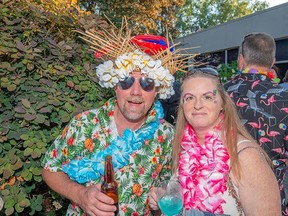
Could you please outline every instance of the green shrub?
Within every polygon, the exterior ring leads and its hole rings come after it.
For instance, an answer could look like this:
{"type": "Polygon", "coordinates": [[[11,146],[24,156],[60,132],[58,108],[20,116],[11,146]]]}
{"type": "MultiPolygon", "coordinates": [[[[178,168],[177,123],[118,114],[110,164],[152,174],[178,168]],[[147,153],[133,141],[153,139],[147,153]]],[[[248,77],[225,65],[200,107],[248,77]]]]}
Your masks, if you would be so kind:
{"type": "Polygon", "coordinates": [[[237,74],[237,61],[235,61],[230,64],[222,64],[218,66],[218,70],[220,74],[222,82],[224,83],[229,80],[229,79],[237,74]]]}
{"type": "Polygon", "coordinates": [[[78,12],[74,7],[66,7],[66,11],[57,12],[57,8],[53,8],[53,1],[48,4],[38,3],[40,1],[18,0],[0,1],[0,105],[0,192],[4,202],[4,214],[9,215],[49,215],[64,210],[60,206],[66,204],[56,194],[50,191],[42,180],[41,174],[42,170],[40,164],[45,152],[73,115],[85,110],[102,105],[104,101],[111,96],[112,92],[100,88],[95,77],[95,60],[87,45],[82,43],[71,30],[78,28],[90,28],[104,23],[100,18],[78,12]]]}

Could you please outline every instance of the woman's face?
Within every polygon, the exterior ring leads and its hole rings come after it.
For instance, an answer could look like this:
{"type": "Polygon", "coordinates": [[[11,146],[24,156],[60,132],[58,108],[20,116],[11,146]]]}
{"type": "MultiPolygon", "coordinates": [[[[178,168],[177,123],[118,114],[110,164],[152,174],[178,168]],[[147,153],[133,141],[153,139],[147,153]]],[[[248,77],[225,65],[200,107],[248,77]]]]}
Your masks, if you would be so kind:
{"type": "Polygon", "coordinates": [[[222,100],[217,89],[217,83],[212,79],[204,77],[193,77],[186,79],[182,86],[183,90],[181,97],[183,103],[183,107],[184,115],[188,123],[192,125],[196,132],[198,131],[205,132],[212,128],[218,123],[219,115],[222,109],[222,100]]]}

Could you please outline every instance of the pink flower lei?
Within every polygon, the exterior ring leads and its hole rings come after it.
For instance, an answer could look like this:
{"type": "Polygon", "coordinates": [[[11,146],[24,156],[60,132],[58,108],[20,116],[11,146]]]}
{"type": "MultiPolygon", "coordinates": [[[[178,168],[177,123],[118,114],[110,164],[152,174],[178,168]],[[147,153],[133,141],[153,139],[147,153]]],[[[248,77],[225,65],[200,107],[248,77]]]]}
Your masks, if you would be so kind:
{"type": "Polygon", "coordinates": [[[188,124],[185,127],[181,143],[182,150],[179,156],[179,180],[182,186],[183,190],[184,207],[188,210],[191,209],[195,209],[212,213],[224,214],[222,206],[225,202],[223,195],[227,188],[227,177],[230,167],[230,161],[228,152],[221,139],[221,128],[222,122],[211,131],[206,134],[205,139],[205,143],[202,145],[198,143],[197,137],[193,127],[188,124]]]}

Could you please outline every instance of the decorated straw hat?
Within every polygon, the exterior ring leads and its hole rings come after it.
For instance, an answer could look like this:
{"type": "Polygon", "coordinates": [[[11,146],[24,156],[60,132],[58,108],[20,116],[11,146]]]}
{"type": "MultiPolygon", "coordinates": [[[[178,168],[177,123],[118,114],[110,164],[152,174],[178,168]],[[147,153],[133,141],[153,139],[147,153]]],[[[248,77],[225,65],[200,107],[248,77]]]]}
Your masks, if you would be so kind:
{"type": "Polygon", "coordinates": [[[131,31],[128,27],[125,17],[122,22],[122,26],[118,30],[115,26],[111,26],[109,29],[93,30],[88,30],[84,32],[78,31],[81,35],[80,37],[89,43],[91,48],[94,52],[96,58],[103,60],[101,64],[96,67],[96,74],[99,80],[100,87],[108,88],[112,88],[116,86],[119,81],[123,81],[132,71],[139,71],[144,75],[154,80],[155,86],[158,90],[159,99],[165,99],[170,97],[175,93],[173,89],[173,83],[175,79],[173,75],[176,71],[185,71],[185,69],[189,67],[188,60],[193,58],[194,56],[181,53],[182,49],[176,49],[176,45],[169,41],[168,37],[164,37],[152,35],[143,35],[131,36],[131,31]]]}

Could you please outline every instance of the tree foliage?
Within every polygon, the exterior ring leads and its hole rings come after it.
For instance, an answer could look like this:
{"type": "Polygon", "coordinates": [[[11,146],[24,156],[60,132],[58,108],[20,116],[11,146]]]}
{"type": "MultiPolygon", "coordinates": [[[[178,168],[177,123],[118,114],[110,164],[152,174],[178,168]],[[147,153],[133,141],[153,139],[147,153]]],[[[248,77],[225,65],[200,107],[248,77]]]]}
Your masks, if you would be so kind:
{"type": "Polygon", "coordinates": [[[268,3],[264,0],[199,0],[186,0],[185,4],[180,10],[177,16],[178,18],[176,26],[182,35],[184,35],[211,27],[234,19],[239,18],[264,9],[268,7],[268,3]]]}
{"type": "Polygon", "coordinates": [[[148,33],[153,34],[166,35],[166,29],[171,34],[176,34],[176,30],[175,26],[176,20],[176,15],[180,8],[184,4],[184,0],[121,0],[123,1],[115,0],[97,0],[93,1],[89,0],[79,0],[78,2],[81,7],[96,13],[97,14],[103,16],[107,16],[116,26],[120,26],[121,22],[123,16],[126,16],[133,30],[133,33],[138,34],[148,33]]]}
{"type": "Polygon", "coordinates": [[[94,80],[95,76],[95,60],[92,52],[89,52],[88,45],[82,42],[72,30],[76,28],[85,29],[106,24],[99,17],[88,15],[67,4],[57,4],[52,0],[9,0],[0,2],[0,125],[0,195],[4,201],[4,208],[2,213],[6,215],[62,215],[61,206],[67,203],[47,188],[41,177],[42,168],[40,164],[47,149],[74,114],[103,104],[106,99],[111,96],[112,92],[101,88],[94,80]]]}

